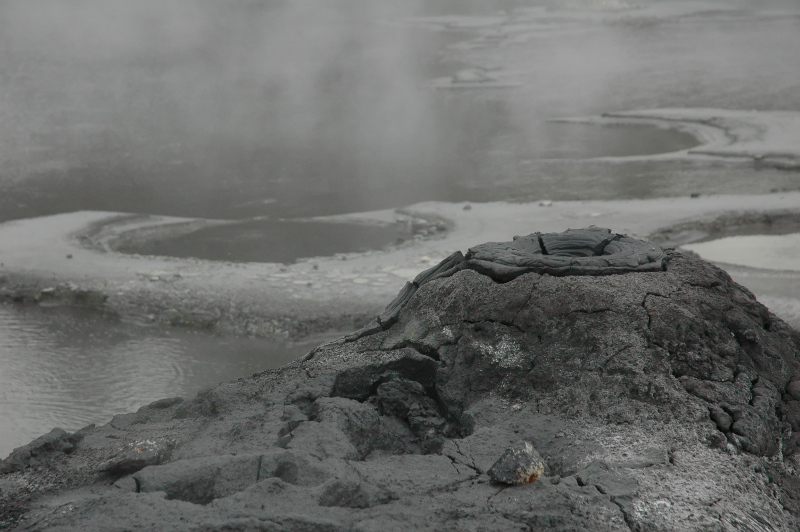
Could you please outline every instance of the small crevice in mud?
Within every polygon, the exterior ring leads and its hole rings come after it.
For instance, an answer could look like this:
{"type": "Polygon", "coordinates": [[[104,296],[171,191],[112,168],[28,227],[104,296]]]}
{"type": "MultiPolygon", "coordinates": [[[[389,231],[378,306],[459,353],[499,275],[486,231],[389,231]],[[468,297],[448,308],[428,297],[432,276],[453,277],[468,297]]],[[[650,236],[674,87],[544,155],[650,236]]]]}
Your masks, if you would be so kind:
{"type": "Polygon", "coordinates": [[[475,472],[475,475],[471,476],[464,480],[458,483],[461,483],[473,480],[483,473],[473,465],[463,462],[458,462],[455,458],[448,456],[455,470],[459,473],[461,472],[458,469],[457,464],[462,465],[470,469],[475,472]]]}
{"type": "Polygon", "coordinates": [[[292,433],[304,420],[296,419],[287,421],[285,425],[279,430],[277,438],[274,445],[282,448],[286,448],[292,440],[294,436],[292,433]]]}
{"type": "Polygon", "coordinates": [[[603,313],[608,312],[614,312],[611,308],[606,307],[602,307],[597,309],[577,309],[569,311],[566,316],[568,316],[576,314],[591,315],[603,313]]]}
{"type": "Polygon", "coordinates": [[[257,467],[256,478],[256,482],[260,481],[261,479],[261,469],[263,462],[263,454],[258,457],[257,467]]]}
{"type": "MultiPolygon", "coordinates": [[[[510,488],[509,486],[500,486],[495,493],[487,497],[487,505],[491,506],[492,502],[492,500],[506,490],[510,488]]],[[[507,517],[508,519],[508,516],[504,516],[507,517]]],[[[495,511],[497,510],[492,510],[495,511]]]]}
{"type": "Polygon", "coordinates": [[[633,532],[639,529],[635,521],[633,521],[621,502],[617,500],[617,498],[611,495],[610,501],[618,507],[623,517],[623,519],[627,527],[633,532]]]}
{"type": "Polygon", "coordinates": [[[542,255],[548,255],[550,254],[547,249],[544,242],[543,237],[541,233],[536,233],[539,245],[541,249],[542,255]]]}
{"type": "MultiPolygon", "coordinates": [[[[538,278],[533,285],[526,301],[517,311],[514,315],[512,319],[510,320],[512,324],[516,322],[519,315],[524,309],[528,308],[538,287],[539,283],[538,278]]],[[[541,336],[540,339],[541,342],[541,336]]]]}
{"type": "Polygon", "coordinates": [[[479,331],[484,330],[483,324],[489,323],[503,326],[517,331],[522,334],[526,334],[526,331],[521,328],[512,322],[505,321],[501,320],[483,319],[478,321],[463,320],[463,323],[468,325],[471,329],[475,331],[479,331]]]}
{"type": "MultiPolygon", "coordinates": [[[[427,345],[417,341],[409,340],[403,340],[402,342],[386,351],[389,351],[397,349],[408,348],[412,349],[424,356],[428,357],[438,362],[442,359],[441,358],[437,347],[431,345],[427,345]]],[[[441,344],[444,345],[451,345],[457,343],[458,338],[456,341],[449,344],[441,344]]]]}
{"type": "Polygon", "coordinates": [[[606,248],[611,242],[616,241],[620,239],[620,235],[614,235],[613,237],[605,239],[596,246],[592,252],[592,256],[602,256],[606,248]]]}
{"type": "Polygon", "coordinates": [[[632,348],[632,345],[627,345],[619,349],[609,356],[600,364],[599,368],[599,372],[604,375],[606,374],[606,366],[619,355],[627,350],[632,348]]]}
{"type": "MultiPolygon", "coordinates": [[[[650,347],[653,340],[652,330],[652,316],[648,307],[648,299],[652,297],[655,298],[659,298],[668,300],[670,299],[670,295],[665,296],[661,294],[652,292],[647,292],[642,300],[641,305],[647,316],[646,332],[645,339],[647,343],[647,347],[650,347]]],[[[657,342],[653,342],[657,345],[661,345],[657,342]]]]}
{"type": "MultiPolygon", "coordinates": [[[[459,453],[466,458],[469,458],[471,463],[467,464],[462,462],[462,464],[471,469],[475,471],[478,475],[482,474],[479,468],[474,464],[474,458],[467,453],[463,452],[459,443],[459,439],[454,439],[450,441],[452,441],[459,453]]],[[[452,458],[451,459],[452,461],[456,461],[452,458]]]]}

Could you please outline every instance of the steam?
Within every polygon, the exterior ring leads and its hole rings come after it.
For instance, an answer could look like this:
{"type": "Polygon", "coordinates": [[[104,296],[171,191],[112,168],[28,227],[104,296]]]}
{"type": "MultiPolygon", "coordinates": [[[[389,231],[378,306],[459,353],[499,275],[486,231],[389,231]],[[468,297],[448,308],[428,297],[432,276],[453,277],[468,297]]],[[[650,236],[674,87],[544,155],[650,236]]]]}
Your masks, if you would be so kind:
{"type": "Polygon", "coordinates": [[[379,186],[382,180],[412,176],[437,156],[433,144],[439,133],[431,111],[433,93],[424,87],[425,35],[398,24],[386,24],[394,16],[412,13],[413,2],[397,7],[390,2],[325,0],[237,2],[197,1],[191,2],[80,0],[67,2],[4,2],[0,7],[0,46],[4,51],[4,83],[21,89],[0,102],[0,114],[12,117],[0,129],[0,138],[10,148],[6,153],[32,167],[31,144],[48,153],[56,166],[113,165],[125,160],[138,165],[144,174],[155,164],[191,165],[195,182],[209,187],[238,181],[279,183],[283,180],[307,179],[311,189],[328,192],[342,186],[341,177],[379,186]]]}
{"type": "MultiPolygon", "coordinates": [[[[608,169],[606,185],[574,165],[541,165],[539,154],[566,144],[586,144],[578,128],[574,137],[553,134],[547,119],[639,108],[672,107],[796,109],[797,77],[791,68],[799,33],[792,17],[752,19],[746,10],[710,23],[705,16],[678,16],[684,3],[638,1],[659,9],[624,10],[602,22],[580,10],[616,4],[597,0],[263,0],[80,0],[60,1],[11,0],[0,2],[0,219],[87,208],[213,217],[294,216],[399,206],[424,199],[565,198],[630,196],[629,182],[608,169]],[[410,14],[484,14],[526,6],[539,6],[544,16],[528,25],[522,17],[487,38],[487,51],[466,54],[479,64],[438,64],[436,54],[450,36],[394,22],[410,14]],[[501,93],[434,92],[425,82],[467,67],[485,67],[491,76],[495,65],[523,86],[501,93]],[[39,197],[13,201],[4,188],[13,181],[32,183],[35,177],[48,182],[39,197]],[[13,210],[22,203],[39,206],[26,212],[13,210]]],[[[634,194],[655,194],[650,181],[634,194]]]]}

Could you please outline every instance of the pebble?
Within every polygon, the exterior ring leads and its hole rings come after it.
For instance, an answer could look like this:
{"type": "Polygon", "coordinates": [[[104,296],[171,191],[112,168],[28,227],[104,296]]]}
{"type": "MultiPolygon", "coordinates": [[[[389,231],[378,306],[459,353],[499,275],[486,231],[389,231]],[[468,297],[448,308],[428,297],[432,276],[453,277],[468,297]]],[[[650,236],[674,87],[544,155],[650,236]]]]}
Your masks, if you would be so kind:
{"type": "Polygon", "coordinates": [[[493,482],[508,485],[521,485],[538,481],[544,471],[545,465],[541,457],[531,443],[526,441],[521,441],[507,449],[488,471],[489,476],[493,482]]]}

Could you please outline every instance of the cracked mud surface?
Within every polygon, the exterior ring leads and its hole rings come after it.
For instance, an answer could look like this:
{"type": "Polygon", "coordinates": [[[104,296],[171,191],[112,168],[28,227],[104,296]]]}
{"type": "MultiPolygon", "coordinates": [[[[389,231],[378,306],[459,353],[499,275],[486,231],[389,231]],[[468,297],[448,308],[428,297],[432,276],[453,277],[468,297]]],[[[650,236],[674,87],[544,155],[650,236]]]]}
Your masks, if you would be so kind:
{"type": "Polygon", "coordinates": [[[668,259],[663,250],[651,243],[614,233],[609,229],[592,226],[584,229],[570,229],[561,233],[535,233],[525,236],[515,236],[511,242],[489,242],[469,249],[465,256],[459,250],[442,260],[439,264],[420,273],[412,282],[408,282],[397,296],[373,322],[346,338],[352,340],[386,329],[396,322],[401,311],[421,285],[439,278],[448,277],[462,270],[473,270],[501,283],[507,282],[527,273],[533,273],[560,276],[578,275],[601,276],[633,272],[665,271],[668,259]]]}
{"type": "Polygon", "coordinates": [[[386,329],[325,344],[288,366],[210,389],[189,400],[163,400],[75,434],[56,431],[6,459],[0,485],[5,524],[33,530],[107,529],[386,530],[725,530],[735,526],[758,530],[796,530],[800,513],[798,468],[800,456],[800,337],[717,267],[667,249],[668,269],[606,276],[554,276],[528,272],[503,283],[471,268],[421,283],[386,329]],[[521,441],[529,442],[546,465],[538,482],[509,487],[492,483],[487,472],[504,452],[521,441]]]}

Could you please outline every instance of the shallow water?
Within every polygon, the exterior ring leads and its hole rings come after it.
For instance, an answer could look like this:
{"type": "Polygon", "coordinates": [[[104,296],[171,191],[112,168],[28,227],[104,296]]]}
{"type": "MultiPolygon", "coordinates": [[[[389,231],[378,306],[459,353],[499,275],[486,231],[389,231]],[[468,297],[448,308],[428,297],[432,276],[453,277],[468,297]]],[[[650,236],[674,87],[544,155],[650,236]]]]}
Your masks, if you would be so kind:
{"type": "MultiPolygon", "coordinates": [[[[268,220],[256,220],[211,227],[173,238],[141,242],[116,248],[119,252],[244,262],[275,262],[290,263],[299,258],[321,256],[378,249],[412,237],[409,227],[401,226],[380,227],[339,223],[333,224],[268,220]]],[[[542,126],[547,132],[547,140],[529,156],[538,159],[571,160],[601,157],[622,157],[672,152],[687,149],[697,145],[697,140],[694,136],[671,129],[665,129],[652,126],[624,125],[606,126],[578,123],[549,123],[542,126]]],[[[324,197],[309,196],[297,199],[296,209],[316,215],[326,212],[331,207],[324,197]]],[[[464,181],[457,187],[448,188],[443,186],[440,199],[455,202],[467,200],[474,197],[464,181]]],[[[342,188],[338,192],[339,200],[356,197],[364,192],[362,187],[339,175],[342,188]]],[[[386,183],[378,197],[389,198],[395,197],[408,186],[399,180],[386,183]]],[[[418,200],[430,199],[428,189],[420,189],[418,200]]],[[[244,206],[256,204],[271,205],[270,201],[256,200],[244,206]]],[[[439,185],[434,182],[426,185],[435,190],[439,185]]],[[[386,206],[380,202],[370,206],[386,206]]],[[[285,201],[281,208],[288,208],[285,201]]]]}
{"type": "Polygon", "coordinates": [[[101,314],[63,307],[0,305],[0,454],[3,458],[14,448],[24,444],[58,426],[72,432],[90,423],[106,423],[114,414],[130,412],[156,399],[175,396],[189,397],[205,387],[280,366],[306,353],[313,345],[277,343],[254,339],[225,338],[175,329],[164,329],[123,322],[101,314]]]}
{"type": "Polygon", "coordinates": [[[800,272],[800,233],[778,235],[747,235],[726,237],[705,242],[684,245],[683,248],[694,252],[704,259],[713,262],[744,266],[755,268],[773,270],[786,270],[800,272]]]}

